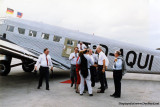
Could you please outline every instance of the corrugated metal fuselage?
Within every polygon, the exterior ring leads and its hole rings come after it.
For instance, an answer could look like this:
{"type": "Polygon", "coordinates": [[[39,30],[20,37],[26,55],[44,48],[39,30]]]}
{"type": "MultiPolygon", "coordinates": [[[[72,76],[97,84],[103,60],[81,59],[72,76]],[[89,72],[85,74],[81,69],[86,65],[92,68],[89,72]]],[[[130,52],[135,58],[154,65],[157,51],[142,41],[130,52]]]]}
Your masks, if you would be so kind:
{"type": "Polygon", "coordinates": [[[96,45],[101,45],[110,62],[108,69],[108,70],[112,70],[112,67],[114,59],[113,53],[114,55],[115,50],[120,50],[123,54],[123,56],[126,62],[127,71],[129,72],[148,73],[160,73],[159,68],[160,70],[160,52],[157,50],[155,50],[138,46],[109,39],[96,36],[79,32],[77,31],[70,30],[55,26],[48,25],[46,24],[29,21],[23,21],[25,20],[19,21],[11,19],[5,19],[5,23],[1,25],[0,26],[0,34],[6,33],[7,35],[6,39],[7,39],[26,49],[30,51],[33,50],[37,52],[42,53],[44,48],[46,48],[46,47],[50,49],[50,54],[53,59],[61,63],[63,67],[59,67],[63,69],[63,68],[70,69],[70,62],[67,57],[63,56],[64,52],[64,49],[67,48],[66,43],[65,45],[65,40],[71,40],[76,42],[74,43],[78,43],[78,41],[82,41],[90,44],[90,48],[96,51],[92,48],[96,45]],[[12,32],[6,31],[7,25],[11,25],[14,26],[14,32],[12,32]],[[37,35],[36,37],[28,36],[30,30],[37,31],[37,35]],[[49,34],[49,40],[42,39],[42,33],[46,33],[49,34]],[[59,42],[52,41],[55,35],[62,37],[59,42]],[[20,28],[24,28],[25,30],[25,34],[19,34],[18,30],[18,26],[20,28]]]}

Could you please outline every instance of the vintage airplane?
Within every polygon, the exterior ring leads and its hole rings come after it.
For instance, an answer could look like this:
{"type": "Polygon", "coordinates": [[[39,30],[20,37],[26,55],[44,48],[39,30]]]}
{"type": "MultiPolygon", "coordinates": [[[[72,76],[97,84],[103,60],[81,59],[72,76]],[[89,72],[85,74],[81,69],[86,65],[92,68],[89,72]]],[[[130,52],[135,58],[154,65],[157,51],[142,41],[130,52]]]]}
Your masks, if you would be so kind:
{"type": "Polygon", "coordinates": [[[52,57],[52,62],[55,67],[60,68],[66,70],[70,69],[70,62],[68,59],[70,53],[74,51],[74,47],[81,41],[89,48],[93,49],[95,51],[97,45],[101,45],[110,62],[108,69],[112,71],[112,67],[114,58],[114,54],[115,50],[120,50],[126,62],[127,73],[128,72],[143,73],[147,73],[160,74],[160,51],[142,47],[109,39],[97,36],[76,31],[63,28],[42,23],[38,22],[28,21],[30,20],[19,19],[9,17],[5,18],[0,18],[0,32],[1,36],[0,41],[0,53],[3,57],[0,61],[0,71],[1,75],[8,75],[12,67],[19,66],[17,65],[22,65],[23,70],[26,72],[32,72],[34,68],[34,65],[38,57],[43,51],[44,48],[49,48],[51,57],[52,57]],[[14,64],[16,65],[11,65],[12,58],[17,58],[22,60],[22,63],[14,64]]]}

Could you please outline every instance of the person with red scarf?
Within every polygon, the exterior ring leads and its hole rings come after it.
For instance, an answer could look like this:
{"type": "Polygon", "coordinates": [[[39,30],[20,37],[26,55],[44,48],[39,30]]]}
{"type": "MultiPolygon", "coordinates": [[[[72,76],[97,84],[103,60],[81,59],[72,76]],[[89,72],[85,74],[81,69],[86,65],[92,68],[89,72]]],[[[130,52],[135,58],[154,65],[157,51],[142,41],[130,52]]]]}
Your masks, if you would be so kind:
{"type": "Polygon", "coordinates": [[[81,51],[80,50],[79,55],[76,62],[76,69],[77,81],[76,89],[76,93],[79,93],[79,89],[77,88],[79,88],[80,80],[80,74],[79,73],[80,69],[80,65],[77,63],[80,57],[83,53],[83,51],[81,51]]]}

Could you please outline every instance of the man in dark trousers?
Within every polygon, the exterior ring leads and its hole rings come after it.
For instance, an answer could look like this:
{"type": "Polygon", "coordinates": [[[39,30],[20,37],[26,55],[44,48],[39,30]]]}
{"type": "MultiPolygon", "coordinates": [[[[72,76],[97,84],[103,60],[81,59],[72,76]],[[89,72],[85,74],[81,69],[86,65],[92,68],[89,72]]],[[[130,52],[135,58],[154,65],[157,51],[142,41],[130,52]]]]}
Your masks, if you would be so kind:
{"type": "MultiPolygon", "coordinates": [[[[94,66],[90,66],[90,70],[91,78],[91,86],[94,87],[95,85],[95,79],[96,71],[96,67],[94,66]]],[[[94,63],[95,65],[96,60],[98,60],[98,58],[96,59],[95,55],[93,54],[92,49],[89,49],[89,55],[94,63]]]]}
{"type": "Polygon", "coordinates": [[[39,83],[37,89],[40,89],[41,85],[42,87],[43,78],[45,78],[46,82],[46,90],[49,90],[49,66],[51,66],[51,70],[53,70],[53,66],[50,55],[49,54],[49,50],[50,49],[46,48],[44,49],[44,53],[40,55],[35,66],[35,70],[37,70],[37,67],[40,63],[40,70],[39,68],[40,74],[39,83]]]}
{"type": "Polygon", "coordinates": [[[71,84],[71,88],[75,82],[75,89],[76,87],[77,80],[76,69],[76,63],[78,56],[78,47],[75,47],[74,50],[74,52],[70,54],[69,59],[71,62],[71,67],[70,76],[72,83],[71,84]]]}
{"type": "Polygon", "coordinates": [[[106,57],[104,53],[102,51],[102,47],[100,46],[98,46],[96,50],[99,55],[98,60],[98,72],[101,86],[101,89],[96,92],[99,93],[104,93],[105,89],[104,83],[105,81],[105,76],[106,62],[106,57]]]}
{"type": "Polygon", "coordinates": [[[121,56],[121,52],[120,51],[116,51],[114,55],[115,55],[114,63],[113,68],[114,72],[113,70],[113,76],[114,80],[115,90],[114,94],[110,95],[112,97],[116,98],[120,98],[121,96],[121,82],[122,76],[123,64],[123,60],[121,56]]]}

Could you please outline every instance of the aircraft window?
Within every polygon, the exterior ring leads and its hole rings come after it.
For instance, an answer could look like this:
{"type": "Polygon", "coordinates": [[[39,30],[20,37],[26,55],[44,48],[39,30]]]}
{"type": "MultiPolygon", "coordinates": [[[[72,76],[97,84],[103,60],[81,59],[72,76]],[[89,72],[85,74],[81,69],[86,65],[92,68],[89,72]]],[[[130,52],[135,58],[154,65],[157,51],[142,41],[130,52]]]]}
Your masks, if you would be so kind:
{"type": "Polygon", "coordinates": [[[67,46],[68,45],[74,46],[75,42],[72,40],[68,40],[67,42],[67,46]]]}
{"type": "Polygon", "coordinates": [[[38,32],[34,31],[30,30],[29,32],[29,36],[36,37],[37,33],[38,32]]]}
{"type": "Polygon", "coordinates": [[[43,32],[41,37],[44,39],[49,40],[49,34],[44,33],[43,32]]]}
{"type": "Polygon", "coordinates": [[[21,28],[18,28],[19,35],[20,34],[25,34],[25,29],[21,28]]]}
{"type": "Polygon", "coordinates": [[[57,42],[61,41],[59,40],[62,39],[62,37],[54,35],[53,41],[57,42]]]}
{"type": "Polygon", "coordinates": [[[14,26],[7,25],[7,27],[6,31],[8,31],[13,32],[14,30],[14,26]]]}
{"type": "Polygon", "coordinates": [[[96,49],[98,47],[95,45],[93,45],[93,49],[96,49]]]}

